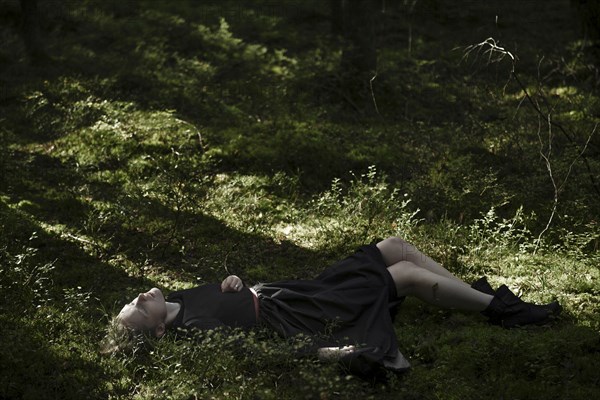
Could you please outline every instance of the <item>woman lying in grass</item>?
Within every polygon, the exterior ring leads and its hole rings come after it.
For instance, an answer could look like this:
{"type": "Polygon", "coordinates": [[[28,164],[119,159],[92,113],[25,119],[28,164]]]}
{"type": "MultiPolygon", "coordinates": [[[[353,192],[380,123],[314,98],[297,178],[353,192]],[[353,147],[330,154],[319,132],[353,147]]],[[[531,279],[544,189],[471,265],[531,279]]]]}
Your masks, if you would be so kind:
{"type": "MultiPolygon", "coordinates": [[[[494,292],[484,277],[471,286],[459,279],[409,243],[397,237],[392,237],[375,244],[361,247],[356,253],[328,268],[314,280],[291,280],[246,287],[240,278],[234,275],[229,276],[220,284],[207,285],[171,293],[166,299],[157,287],[140,294],[122,309],[115,321],[118,327],[129,333],[129,337],[143,333],[161,337],[167,329],[187,328],[212,329],[221,327],[250,328],[258,325],[267,327],[286,337],[302,334],[314,335],[318,358],[339,360],[353,371],[360,374],[368,374],[383,367],[395,371],[401,371],[411,367],[399,351],[393,325],[393,309],[407,296],[414,296],[428,303],[445,308],[482,312],[492,323],[507,328],[531,324],[545,324],[562,310],[557,301],[544,305],[536,305],[522,301],[504,285],[494,292]]],[[[107,351],[117,351],[120,344],[113,342],[107,351]]]]}

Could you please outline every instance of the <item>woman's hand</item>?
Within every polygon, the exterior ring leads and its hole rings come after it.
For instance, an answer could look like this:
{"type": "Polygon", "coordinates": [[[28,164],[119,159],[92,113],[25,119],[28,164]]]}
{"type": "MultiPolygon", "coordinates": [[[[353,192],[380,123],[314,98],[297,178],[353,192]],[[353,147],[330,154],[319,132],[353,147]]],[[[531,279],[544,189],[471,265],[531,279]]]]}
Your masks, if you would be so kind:
{"type": "Polygon", "coordinates": [[[242,281],[238,276],[234,275],[231,275],[226,278],[225,278],[221,284],[221,288],[222,292],[237,292],[241,291],[243,287],[243,283],[242,281]]]}

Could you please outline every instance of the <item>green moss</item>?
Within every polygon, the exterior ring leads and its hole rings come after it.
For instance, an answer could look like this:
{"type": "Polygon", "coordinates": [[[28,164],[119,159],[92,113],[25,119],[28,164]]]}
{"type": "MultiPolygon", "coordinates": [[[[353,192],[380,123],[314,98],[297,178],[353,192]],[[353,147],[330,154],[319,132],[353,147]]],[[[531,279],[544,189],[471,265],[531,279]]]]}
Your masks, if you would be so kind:
{"type": "Polygon", "coordinates": [[[43,67],[28,65],[16,25],[17,3],[0,1],[0,35],[8,43],[0,55],[0,341],[0,398],[262,398],[266,399],[327,398],[556,398],[585,399],[598,397],[600,297],[597,171],[597,77],[593,55],[580,52],[583,45],[563,3],[524,4],[443,2],[386,2],[386,12],[378,16],[378,72],[371,84],[380,115],[363,115],[339,86],[342,46],[331,33],[326,2],[221,1],[211,2],[108,1],[38,3],[43,40],[53,60],[43,67]],[[394,323],[402,352],[411,360],[414,369],[383,384],[366,382],[298,353],[308,338],[282,339],[263,332],[223,334],[216,332],[182,340],[170,336],[133,355],[100,356],[98,346],[109,318],[126,300],[150,285],[169,291],[220,280],[230,272],[250,283],[291,278],[308,279],[359,245],[389,235],[404,236],[467,282],[486,274],[494,286],[505,283],[529,301],[560,300],[565,312],[552,326],[506,331],[488,324],[478,315],[435,309],[408,298],[394,323]],[[509,59],[489,64],[482,54],[465,56],[463,48],[499,31],[505,47],[519,55],[516,71],[524,87],[509,77],[509,59]],[[524,98],[524,88],[556,124],[551,129],[524,98]],[[554,189],[541,152],[549,158],[560,198],[553,215],[554,189]]]}

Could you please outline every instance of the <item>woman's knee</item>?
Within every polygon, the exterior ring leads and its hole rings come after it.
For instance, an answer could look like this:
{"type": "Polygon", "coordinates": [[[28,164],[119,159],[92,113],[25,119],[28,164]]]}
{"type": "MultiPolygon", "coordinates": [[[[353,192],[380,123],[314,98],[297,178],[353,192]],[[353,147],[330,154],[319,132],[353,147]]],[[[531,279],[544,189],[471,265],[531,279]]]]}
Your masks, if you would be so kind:
{"type": "Polygon", "coordinates": [[[396,247],[403,246],[408,243],[402,238],[398,236],[392,236],[385,239],[381,242],[389,246],[396,247]]]}
{"type": "Polygon", "coordinates": [[[390,266],[400,261],[403,261],[406,257],[406,251],[408,243],[399,237],[390,237],[376,244],[381,253],[387,266],[390,266]]]}

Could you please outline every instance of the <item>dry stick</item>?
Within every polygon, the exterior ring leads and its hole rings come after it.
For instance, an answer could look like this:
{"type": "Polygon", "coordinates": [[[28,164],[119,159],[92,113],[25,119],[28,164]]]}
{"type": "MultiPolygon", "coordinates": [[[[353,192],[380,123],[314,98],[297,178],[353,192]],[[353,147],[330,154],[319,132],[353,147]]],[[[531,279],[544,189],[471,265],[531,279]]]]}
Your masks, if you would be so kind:
{"type": "Polygon", "coordinates": [[[552,140],[552,126],[557,127],[568,140],[578,148],[579,146],[560,124],[553,121],[551,117],[553,109],[546,116],[541,110],[537,102],[532,99],[523,83],[519,79],[516,73],[513,64],[513,68],[511,71],[511,75],[519,85],[524,93],[524,96],[529,102],[538,114],[540,119],[540,123],[537,134],[540,142],[540,156],[544,159],[554,190],[553,204],[551,214],[544,229],[540,233],[535,242],[534,255],[540,246],[542,235],[547,232],[555,216],[558,205],[559,194],[565,186],[573,167],[574,163],[580,158],[583,160],[593,187],[600,196],[600,190],[596,183],[587,159],[584,154],[599,124],[596,123],[583,148],[573,160],[569,166],[566,176],[561,184],[557,186],[552,170],[550,159],[552,140]],[[541,127],[541,117],[545,116],[548,126],[548,152],[547,157],[543,152],[543,142],[540,135],[541,127]]]}
{"type": "Polygon", "coordinates": [[[551,116],[549,113],[547,117],[549,135],[548,150],[547,156],[543,151],[543,142],[540,134],[541,128],[541,117],[539,121],[537,134],[540,142],[540,156],[544,159],[554,190],[553,206],[552,209],[551,214],[545,227],[540,233],[535,242],[535,248],[533,253],[535,254],[537,251],[541,242],[541,238],[545,232],[549,229],[555,215],[558,205],[559,194],[563,189],[575,163],[583,154],[586,150],[588,145],[598,126],[598,122],[594,127],[585,144],[582,150],[569,166],[567,173],[561,184],[557,186],[552,170],[550,159],[551,149],[552,129],[551,116]]]}
{"type": "Polygon", "coordinates": [[[374,107],[375,107],[375,110],[378,115],[381,116],[381,115],[378,108],[374,92],[373,87],[373,82],[376,78],[377,76],[377,72],[375,72],[375,75],[370,79],[369,83],[370,87],[370,91],[374,107]]]}
{"type": "MultiPolygon", "coordinates": [[[[580,152],[580,156],[584,162],[585,165],[588,172],[588,176],[596,193],[600,196],[600,189],[593,174],[587,158],[583,152],[587,147],[590,142],[590,139],[588,139],[582,152],[580,152]]],[[[523,84],[519,79],[514,69],[511,72],[511,76],[515,77],[515,80],[524,92],[525,97],[529,102],[537,113],[541,116],[546,117],[537,104],[531,97],[523,84]]],[[[559,130],[568,140],[572,144],[579,148],[579,144],[572,138],[561,124],[557,123],[552,120],[548,120],[550,124],[559,129],[559,130]]],[[[592,136],[596,130],[596,126],[592,132],[592,136]]]]}
{"type": "Polygon", "coordinates": [[[193,124],[180,118],[176,118],[176,121],[189,126],[193,129],[194,129],[198,138],[198,142],[200,147],[201,152],[204,152],[204,146],[203,142],[202,135],[199,129],[193,124]]]}

